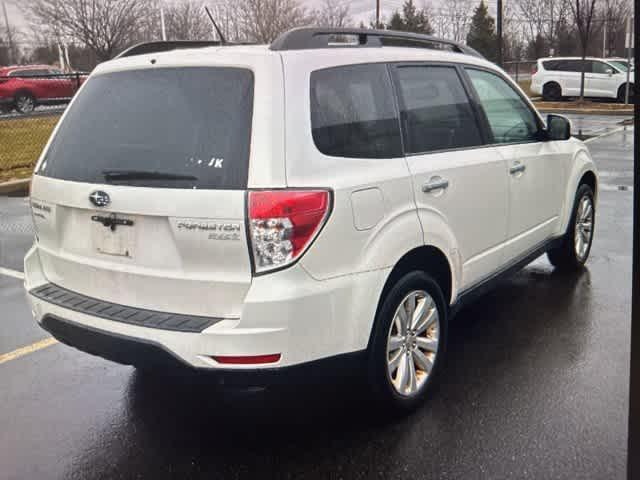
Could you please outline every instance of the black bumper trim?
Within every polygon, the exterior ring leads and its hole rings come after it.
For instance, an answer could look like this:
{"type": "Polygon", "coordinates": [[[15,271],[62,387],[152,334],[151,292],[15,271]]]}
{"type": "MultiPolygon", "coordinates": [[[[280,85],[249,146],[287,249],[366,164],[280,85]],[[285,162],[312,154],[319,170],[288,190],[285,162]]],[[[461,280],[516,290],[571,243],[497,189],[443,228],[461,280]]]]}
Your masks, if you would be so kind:
{"type": "Polygon", "coordinates": [[[198,368],[188,364],[160,344],[150,340],[131,337],[94,328],[51,315],[45,315],[40,325],[59,341],[84,352],[119,363],[166,373],[197,373],[213,377],[220,383],[228,385],[247,386],[262,386],[324,381],[351,375],[361,375],[366,365],[366,350],[338,355],[292,366],[283,367],[246,369],[210,368],[198,368]]]}
{"type": "Polygon", "coordinates": [[[136,308],[103,301],[67,290],[52,283],[49,283],[33,289],[29,293],[37,298],[61,307],[85,314],[110,320],[129,324],[144,327],[183,332],[193,332],[198,333],[218,322],[223,320],[223,318],[206,317],[162,312],[136,308]]]}

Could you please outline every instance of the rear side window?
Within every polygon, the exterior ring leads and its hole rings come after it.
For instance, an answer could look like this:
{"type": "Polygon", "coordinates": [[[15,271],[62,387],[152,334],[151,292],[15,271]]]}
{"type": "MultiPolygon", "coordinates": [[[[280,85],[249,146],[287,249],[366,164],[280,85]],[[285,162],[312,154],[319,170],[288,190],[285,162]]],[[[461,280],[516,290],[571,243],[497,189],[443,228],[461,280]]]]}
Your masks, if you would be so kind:
{"type": "Polygon", "coordinates": [[[553,61],[546,61],[542,62],[544,69],[550,71],[556,71],[560,69],[561,62],[556,60],[551,60],[553,61]]]}
{"type": "Polygon", "coordinates": [[[454,67],[418,66],[402,66],[397,68],[397,75],[405,149],[407,153],[420,153],[446,149],[468,147],[483,144],[482,139],[476,119],[461,81],[454,67]]]}
{"type": "MultiPolygon", "coordinates": [[[[583,62],[582,60],[567,60],[563,62],[563,66],[562,70],[564,71],[573,72],[582,72],[583,62]]],[[[590,67],[588,64],[586,67],[586,72],[590,71],[590,67]]]]}
{"type": "Polygon", "coordinates": [[[392,88],[386,66],[382,64],[368,64],[333,68],[316,71],[311,73],[311,110],[312,132],[315,145],[323,154],[340,157],[387,158],[402,156],[399,124],[395,107],[392,88]]]}
{"type": "Polygon", "coordinates": [[[253,103],[253,74],[249,69],[235,68],[190,67],[186,68],[158,68],[102,74],[89,80],[70,107],[37,173],[49,177],[87,183],[109,183],[134,186],[176,188],[221,189],[244,189],[247,185],[253,103]]]}

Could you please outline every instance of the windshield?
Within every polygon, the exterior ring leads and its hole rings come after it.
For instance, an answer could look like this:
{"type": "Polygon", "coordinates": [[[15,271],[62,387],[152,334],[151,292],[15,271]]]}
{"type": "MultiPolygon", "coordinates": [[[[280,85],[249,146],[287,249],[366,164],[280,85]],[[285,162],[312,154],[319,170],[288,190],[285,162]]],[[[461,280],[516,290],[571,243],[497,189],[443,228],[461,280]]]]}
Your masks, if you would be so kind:
{"type": "Polygon", "coordinates": [[[37,174],[67,180],[89,183],[115,183],[122,185],[176,188],[245,189],[247,184],[253,99],[253,76],[250,70],[238,68],[189,67],[185,68],[162,68],[110,73],[97,76],[88,81],[71,106],[52,143],[37,174]]]}
{"type": "Polygon", "coordinates": [[[628,63],[624,61],[609,61],[609,63],[623,72],[626,72],[628,68],[628,63]]]}

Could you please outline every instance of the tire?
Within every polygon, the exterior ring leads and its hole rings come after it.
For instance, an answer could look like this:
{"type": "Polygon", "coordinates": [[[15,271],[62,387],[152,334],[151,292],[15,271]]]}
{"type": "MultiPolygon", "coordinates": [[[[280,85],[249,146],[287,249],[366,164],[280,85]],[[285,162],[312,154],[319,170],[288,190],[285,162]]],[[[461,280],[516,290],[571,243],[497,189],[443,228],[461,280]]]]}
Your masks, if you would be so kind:
{"type": "Polygon", "coordinates": [[[430,275],[421,271],[413,271],[400,278],[387,294],[376,316],[374,330],[368,356],[368,376],[370,388],[378,402],[384,409],[399,413],[405,413],[414,409],[423,402],[441,370],[446,349],[448,309],[440,286],[430,275]],[[412,297],[415,301],[415,313],[425,307],[423,315],[414,317],[416,321],[408,331],[406,336],[401,333],[403,311],[407,312],[407,306],[412,305],[412,297]],[[390,360],[396,365],[390,370],[390,360]]]}
{"type": "Polygon", "coordinates": [[[35,100],[33,96],[28,92],[20,92],[16,94],[14,104],[17,111],[24,114],[33,112],[35,108],[35,100]]]}
{"type": "Polygon", "coordinates": [[[558,101],[562,99],[562,91],[560,85],[554,82],[550,82],[544,85],[542,94],[545,101],[558,101]]]}
{"type": "MultiPolygon", "coordinates": [[[[617,98],[618,102],[623,103],[625,103],[626,93],[626,83],[619,88],[617,98]]],[[[629,83],[629,103],[634,104],[635,90],[634,84],[629,83]]]]}
{"type": "Polygon", "coordinates": [[[577,190],[568,229],[562,242],[559,247],[549,250],[547,253],[549,260],[556,268],[566,270],[577,270],[583,267],[589,256],[592,244],[595,224],[595,207],[593,191],[589,185],[583,184],[577,190]],[[578,234],[583,241],[579,243],[578,234]],[[589,212],[586,205],[590,206],[589,212]]]}

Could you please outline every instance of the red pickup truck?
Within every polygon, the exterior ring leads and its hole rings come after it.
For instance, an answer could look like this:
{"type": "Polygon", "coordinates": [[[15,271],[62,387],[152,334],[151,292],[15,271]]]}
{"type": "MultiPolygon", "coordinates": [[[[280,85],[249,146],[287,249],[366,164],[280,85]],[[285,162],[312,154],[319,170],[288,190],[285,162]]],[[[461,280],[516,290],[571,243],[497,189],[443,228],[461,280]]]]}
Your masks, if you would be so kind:
{"type": "Polygon", "coordinates": [[[45,65],[30,65],[26,66],[18,66],[0,67],[0,112],[6,112],[14,109],[21,113],[28,113],[33,111],[36,106],[43,105],[63,104],[68,102],[86,78],[84,74],[66,74],[57,68],[45,65]]]}

